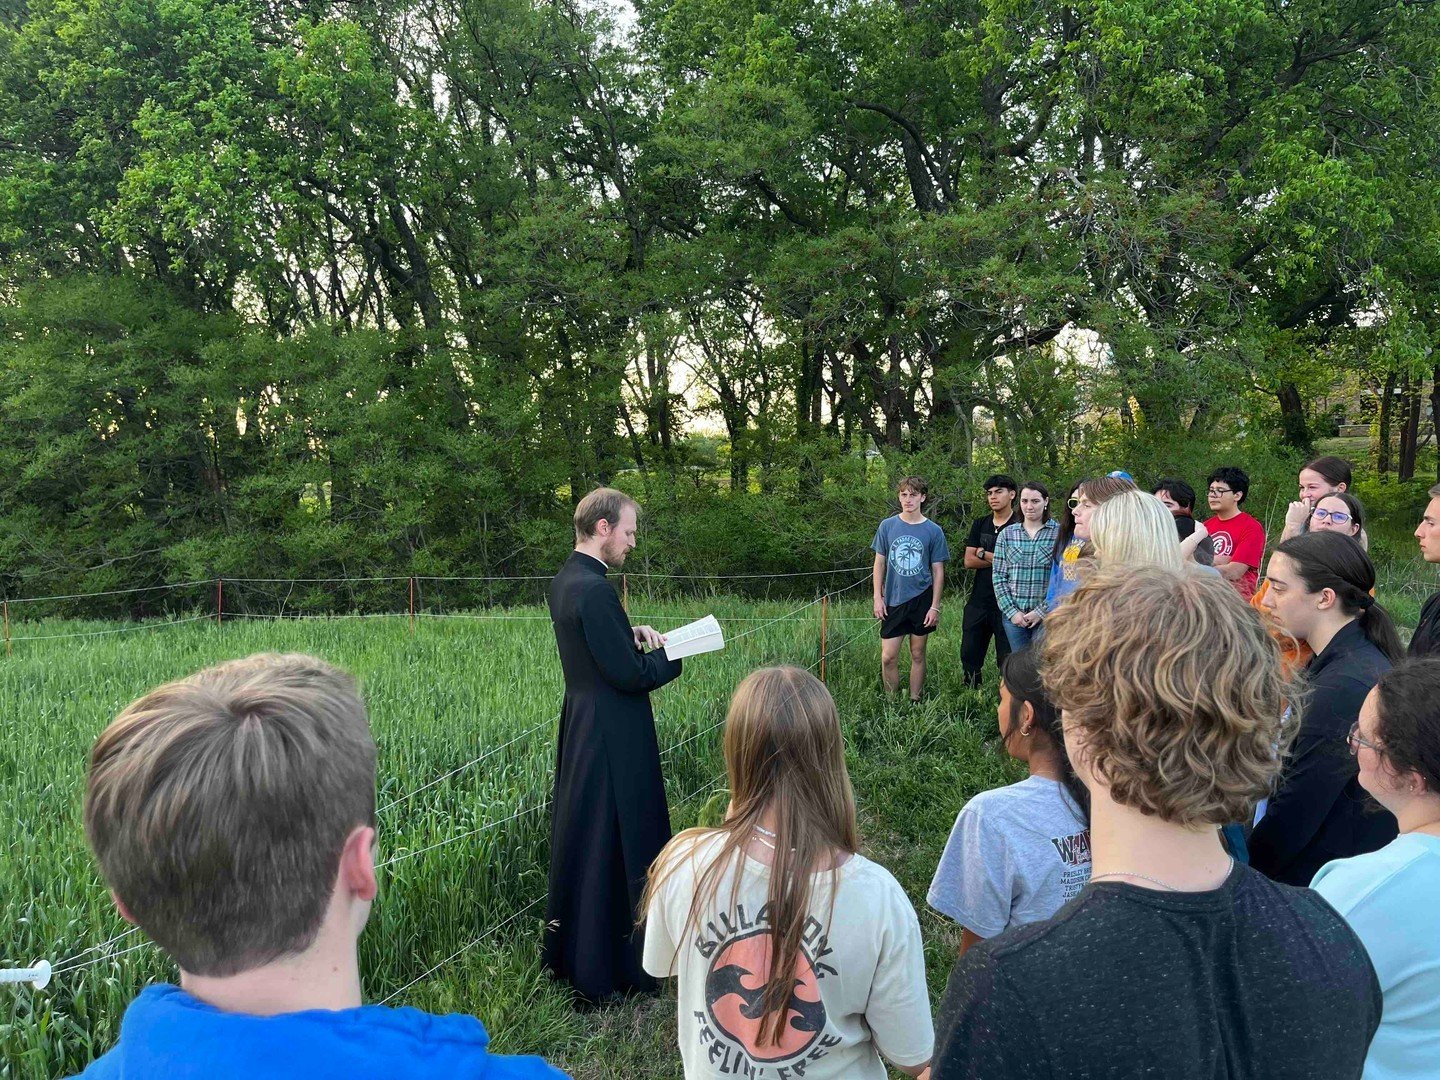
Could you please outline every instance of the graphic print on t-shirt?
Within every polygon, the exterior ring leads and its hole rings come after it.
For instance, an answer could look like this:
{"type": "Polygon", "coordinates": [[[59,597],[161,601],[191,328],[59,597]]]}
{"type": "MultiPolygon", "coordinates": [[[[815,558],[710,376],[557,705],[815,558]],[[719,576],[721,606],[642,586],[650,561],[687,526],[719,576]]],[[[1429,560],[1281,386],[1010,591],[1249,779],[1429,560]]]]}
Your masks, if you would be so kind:
{"type": "Polygon", "coordinates": [[[1061,877],[1062,894],[1065,901],[1073,899],[1089,881],[1092,860],[1090,834],[1088,829],[1068,836],[1051,837],[1050,841],[1066,868],[1061,877]]]}
{"type": "Polygon", "coordinates": [[[821,980],[838,972],[823,959],[833,953],[820,923],[812,915],[805,923],[785,1019],[777,1041],[761,1041],[764,989],[771,971],[770,905],[765,903],[752,918],[742,903],[732,912],[719,912],[698,933],[693,946],[708,960],[704,994],[705,1010],[693,1013],[700,1028],[700,1041],[711,1064],[720,1074],[767,1080],[791,1080],[805,1075],[807,1065],[824,1057],[842,1040],[825,1030],[827,1016],[820,989],[821,980]]]}
{"type": "Polygon", "coordinates": [[[1230,533],[1218,529],[1210,534],[1213,546],[1214,555],[1228,557],[1232,556],[1234,549],[1234,541],[1230,533]]]}
{"type": "Polygon", "coordinates": [[[898,574],[903,577],[914,577],[926,571],[924,556],[924,544],[919,538],[911,534],[901,534],[891,543],[887,564],[898,574]]]}
{"type": "Polygon", "coordinates": [[[826,1015],[813,966],[802,949],[797,961],[786,1017],[777,1042],[761,1045],[764,989],[772,968],[770,930],[760,929],[730,941],[713,955],[707,977],[705,993],[707,1009],[719,1032],[738,1044],[754,1062],[777,1062],[802,1054],[823,1031],[826,1015]]]}

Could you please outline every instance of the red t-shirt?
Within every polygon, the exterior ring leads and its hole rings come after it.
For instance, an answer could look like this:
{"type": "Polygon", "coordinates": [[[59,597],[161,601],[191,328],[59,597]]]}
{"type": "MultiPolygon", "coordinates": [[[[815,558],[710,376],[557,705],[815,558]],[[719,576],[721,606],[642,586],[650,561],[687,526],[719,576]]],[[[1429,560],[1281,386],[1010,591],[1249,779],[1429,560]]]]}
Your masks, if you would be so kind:
{"type": "Polygon", "coordinates": [[[1206,528],[1213,541],[1215,556],[1229,556],[1233,561],[1245,563],[1249,568],[1244,576],[1231,582],[1248,602],[1256,590],[1258,579],[1258,568],[1263,558],[1266,537],[1263,525],[1251,515],[1242,511],[1226,522],[1213,516],[1205,521],[1206,528]]]}

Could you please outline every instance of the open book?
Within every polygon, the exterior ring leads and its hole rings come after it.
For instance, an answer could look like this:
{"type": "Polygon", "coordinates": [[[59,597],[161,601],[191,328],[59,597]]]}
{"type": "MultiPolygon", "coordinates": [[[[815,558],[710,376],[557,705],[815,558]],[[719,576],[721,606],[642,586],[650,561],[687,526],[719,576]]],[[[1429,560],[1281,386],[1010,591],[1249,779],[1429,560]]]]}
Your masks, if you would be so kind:
{"type": "Polygon", "coordinates": [[[722,649],[724,645],[723,633],[719,623],[713,615],[709,615],[664,634],[666,640],[664,648],[667,658],[674,660],[722,649]]]}

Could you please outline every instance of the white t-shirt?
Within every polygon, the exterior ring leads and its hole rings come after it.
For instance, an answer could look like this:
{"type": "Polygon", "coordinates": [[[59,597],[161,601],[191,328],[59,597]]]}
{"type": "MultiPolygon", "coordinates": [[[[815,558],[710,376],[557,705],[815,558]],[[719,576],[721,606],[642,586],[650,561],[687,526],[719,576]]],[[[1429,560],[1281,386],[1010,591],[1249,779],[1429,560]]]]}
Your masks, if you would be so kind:
{"type": "Polygon", "coordinates": [[[708,833],[671,856],[685,860],[650,904],[645,931],[643,966],[655,977],[678,976],[678,1032],[686,1080],[738,1077],[776,1080],[886,1080],[880,1053],[899,1066],[912,1067],[931,1060],[934,1038],[918,918],[896,879],[880,866],[856,854],[839,869],[832,913],[829,870],[813,875],[809,919],[804,932],[789,1021],[778,1044],[759,1045],[759,1006],[769,972],[770,926],[767,909],[770,868],[746,855],[738,888],[731,873],[723,878],[713,903],[699,913],[698,924],[686,928],[698,876],[718,854],[723,837],[708,833]]]}

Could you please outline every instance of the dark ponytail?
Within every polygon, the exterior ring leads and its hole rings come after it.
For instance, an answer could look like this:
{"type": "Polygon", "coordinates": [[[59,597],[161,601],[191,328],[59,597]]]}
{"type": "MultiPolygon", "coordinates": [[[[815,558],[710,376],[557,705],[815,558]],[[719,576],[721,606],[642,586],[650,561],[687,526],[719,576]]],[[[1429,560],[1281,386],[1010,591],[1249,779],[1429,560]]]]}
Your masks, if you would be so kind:
{"type": "Polygon", "coordinates": [[[1055,750],[1059,760],[1062,784],[1076,806],[1078,814],[1088,829],[1090,812],[1090,798],[1088,790],[1075,773],[1065,747],[1060,711],[1046,694],[1040,672],[1040,650],[1032,646],[1009,654],[1002,668],[1002,677],[1012,699],[1010,726],[1012,736],[1019,726],[1021,704],[1027,702],[1032,706],[1036,726],[1055,750]]]}
{"type": "Polygon", "coordinates": [[[1342,613],[1354,616],[1368,639],[1392,661],[1400,659],[1404,651],[1392,618],[1370,595],[1376,584],[1376,573],[1373,563],[1355,538],[1335,532],[1322,531],[1308,533],[1281,543],[1275,550],[1292,561],[1308,592],[1313,594],[1328,588],[1335,593],[1342,613]]]}

